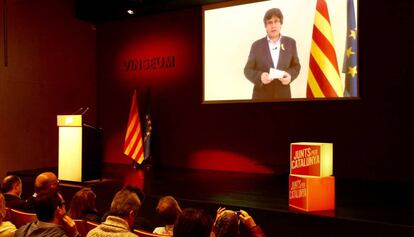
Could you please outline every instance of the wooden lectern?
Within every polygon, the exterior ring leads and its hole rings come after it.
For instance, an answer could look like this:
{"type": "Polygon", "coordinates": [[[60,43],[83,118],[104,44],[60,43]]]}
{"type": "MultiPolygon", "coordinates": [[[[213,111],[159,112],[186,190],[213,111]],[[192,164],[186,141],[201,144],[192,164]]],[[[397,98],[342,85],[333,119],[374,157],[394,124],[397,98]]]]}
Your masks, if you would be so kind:
{"type": "Polygon", "coordinates": [[[101,179],[101,153],[100,130],[88,125],[82,123],[82,115],[57,115],[57,124],[59,128],[58,168],[58,179],[63,181],[82,182],[92,180],[101,179]]]}

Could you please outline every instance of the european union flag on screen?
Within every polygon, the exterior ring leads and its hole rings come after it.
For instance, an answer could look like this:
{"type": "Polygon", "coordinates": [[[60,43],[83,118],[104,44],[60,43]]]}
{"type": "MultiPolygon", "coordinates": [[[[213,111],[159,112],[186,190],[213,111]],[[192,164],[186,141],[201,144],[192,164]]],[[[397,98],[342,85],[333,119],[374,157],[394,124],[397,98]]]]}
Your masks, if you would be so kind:
{"type": "Polygon", "coordinates": [[[148,112],[145,117],[145,125],[144,144],[144,161],[145,161],[149,162],[151,158],[151,143],[152,125],[151,117],[149,113],[150,112],[148,112]]]}
{"type": "Polygon", "coordinates": [[[151,150],[151,144],[152,130],[151,111],[151,92],[150,88],[147,88],[146,99],[146,105],[147,103],[146,110],[147,112],[145,116],[144,129],[143,141],[144,143],[144,160],[147,164],[148,163],[150,162],[152,157],[151,150]]]}
{"type": "Polygon", "coordinates": [[[357,89],[358,83],[357,52],[358,54],[357,43],[357,31],[356,20],[355,15],[354,4],[353,0],[348,0],[347,13],[347,35],[345,55],[343,67],[343,73],[345,73],[345,87],[344,96],[349,97],[354,97],[358,96],[357,89]]]}

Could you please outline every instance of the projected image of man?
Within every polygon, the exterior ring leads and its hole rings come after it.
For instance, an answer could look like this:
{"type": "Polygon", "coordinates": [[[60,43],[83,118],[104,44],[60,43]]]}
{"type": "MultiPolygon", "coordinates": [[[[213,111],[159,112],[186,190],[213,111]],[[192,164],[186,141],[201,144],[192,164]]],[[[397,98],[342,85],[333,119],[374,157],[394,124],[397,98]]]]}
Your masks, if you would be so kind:
{"type": "Polygon", "coordinates": [[[263,20],[267,36],[256,41],[252,44],[250,52],[244,71],[246,78],[254,84],[252,99],[261,99],[265,100],[272,99],[287,99],[291,98],[290,83],[298,76],[301,67],[299,61],[295,40],[287,36],[282,36],[281,31],[283,23],[283,15],[280,9],[276,8],[271,8],[265,14],[263,20]]]}

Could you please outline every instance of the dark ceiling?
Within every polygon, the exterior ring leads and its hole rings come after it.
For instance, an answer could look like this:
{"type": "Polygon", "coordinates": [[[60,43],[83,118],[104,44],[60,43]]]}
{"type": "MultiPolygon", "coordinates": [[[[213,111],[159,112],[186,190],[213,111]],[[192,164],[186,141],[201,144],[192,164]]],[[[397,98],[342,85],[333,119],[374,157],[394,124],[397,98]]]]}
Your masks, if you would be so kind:
{"type": "Polygon", "coordinates": [[[109,21],[129,18],[138,16],[149,15],[189,8],[199,7],[203,5],[212,3],[225,2],[225,0],[149,0],[76,0],[76,14],[79,19],[91,22],[97,23],[109,21]],[[128,8],[134,10],[135,14],[132,16],[127,13],[128,8]]]}

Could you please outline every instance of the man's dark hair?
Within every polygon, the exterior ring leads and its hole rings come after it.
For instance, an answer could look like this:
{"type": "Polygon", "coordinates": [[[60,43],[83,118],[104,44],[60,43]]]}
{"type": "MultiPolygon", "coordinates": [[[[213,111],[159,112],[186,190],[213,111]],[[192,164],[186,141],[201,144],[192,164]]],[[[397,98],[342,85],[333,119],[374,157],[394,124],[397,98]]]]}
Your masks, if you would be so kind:
{"type": "Polygon", "coordinates": [[[212,218],[202,210],[198,210],[190,208],[186,208],[183,212],[178,218],[174,226],[173,233],[173,237],[209,237],[211,232],[212,226],[212,218]]]}
{"type": "Polygon", "coordinates": [[[39,220],[45,222],[49,222],[53,220],[57,207],[61,207],[64,203],[59,196],[58,192],[54,191],[55,192],[43,192],[38,194],[35,198],[34,202],[35,212],[39,220]]]}
{"type": "Polygon", "coordinates": [[[21,184],[22,182],[20,178],[18,176],[14,175],[9,175],[4,178],[2,183],[1,186],[1,192],[6,193],[12,190],[14,185],[17,183],[21,184]]]}
{"type": "Polygon", "coordinates": [[[145,198],[145,194],[142,190],[142,189],[136,186],[130,185],[128,185],[123,188],[126,190],[128,190],[137,194],[137,195],[140,200],[141,204],[144,202],[145,198]]]}
{"type": "Polygon", "coordinates": [[[283,24],[283,15],[280,9],[278,8],[271,8],[273,9],[269,9],[265,14],[263,20],[263,21],[266,26],[266,21],[271,19],[274,15],[275,16],[280,19],[280,23],[283,24]]]}

